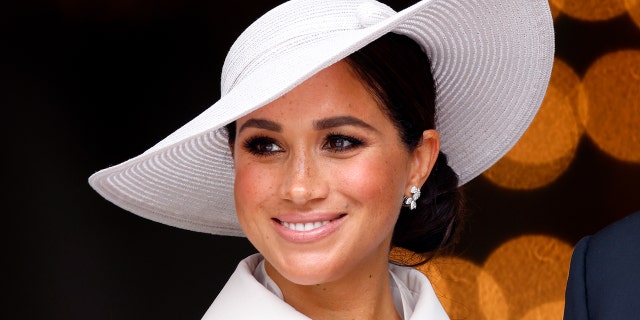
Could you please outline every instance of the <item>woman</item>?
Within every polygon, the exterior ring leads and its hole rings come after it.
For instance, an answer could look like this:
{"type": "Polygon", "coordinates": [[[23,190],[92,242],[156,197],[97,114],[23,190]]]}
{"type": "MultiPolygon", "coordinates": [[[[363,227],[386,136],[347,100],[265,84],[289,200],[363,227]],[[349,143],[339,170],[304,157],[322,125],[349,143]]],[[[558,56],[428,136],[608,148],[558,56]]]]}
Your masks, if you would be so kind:
{"type": "Polygon", "coordinates": [[[427,256],[450,242],[459,220],[460,186],[482,172],[509,150],[530,123],[544,96],[553,58],[553,30],[546,1],[470,1],[442,0],[422,1],[398,13],[387,6],[371,0],[294,0],[277,7],[253,23],[232,46],[223,67],[221,99],[193,120],[138,157],[94,174],[89,182],[104,197],[130,211],[156,221],[191,230],[226,235],[246,236],[260,253],[244,260],[206,313],[205,319],[447,319],[426,277],[412,268],[388,264],[390,247],[402,247],[427,256]]]}

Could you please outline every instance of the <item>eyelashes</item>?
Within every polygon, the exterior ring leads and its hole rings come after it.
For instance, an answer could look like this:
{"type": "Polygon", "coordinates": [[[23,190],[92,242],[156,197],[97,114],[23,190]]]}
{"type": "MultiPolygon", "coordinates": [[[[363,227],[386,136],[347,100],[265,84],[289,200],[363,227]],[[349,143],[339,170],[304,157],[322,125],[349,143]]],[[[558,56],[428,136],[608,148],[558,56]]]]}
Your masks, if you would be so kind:
{"type": "MultiPolygon", "coordinates": [[[[266,136],[259,136],[261,135],[248,138],[242,145],[244,149],[252,155],[261,156],[269,156],[284,152],[286,150],[281,146],[276,139],[266,136]]],[[[326,135],[320,149],[335,153],[340,153],[350,151],[361,147],[365,144],[363,140],[348,135],[337,133],[330,133],[326,135]]]]}
{"type": "Polygon", "coordinates": [[[363,141],[354,137],[337,133],[331,133],[327,135],[327,136],[323,145],[323,149],[328,150],[334,152],[342,152],[357,148],[363,145],[364,143],[363,141]]]}
{"type": "Polygon", "coordinates": [[[283,151],[282,146],[278,145],[275,139],[265,136],[254,136],[246,140],[243,144],[243,148],[248,152],[254,155],[259,156],[266,156],[274,154],[283,151]]]}

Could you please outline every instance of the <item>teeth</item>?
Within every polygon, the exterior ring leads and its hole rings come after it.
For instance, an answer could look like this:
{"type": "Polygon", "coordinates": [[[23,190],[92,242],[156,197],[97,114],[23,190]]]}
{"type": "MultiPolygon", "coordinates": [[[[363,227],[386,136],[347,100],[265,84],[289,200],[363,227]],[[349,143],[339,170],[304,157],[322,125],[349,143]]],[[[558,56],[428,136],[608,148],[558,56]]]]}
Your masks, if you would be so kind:
{"type": "Polygon", "coordinates": [[[297,231],[309,231],[320,227],[325,225],[329,223],[329,221],[319,221],[315,222],[299,223],[290,223],[282,221],[279,223],[284,226],[292,230],[297,231]]]}

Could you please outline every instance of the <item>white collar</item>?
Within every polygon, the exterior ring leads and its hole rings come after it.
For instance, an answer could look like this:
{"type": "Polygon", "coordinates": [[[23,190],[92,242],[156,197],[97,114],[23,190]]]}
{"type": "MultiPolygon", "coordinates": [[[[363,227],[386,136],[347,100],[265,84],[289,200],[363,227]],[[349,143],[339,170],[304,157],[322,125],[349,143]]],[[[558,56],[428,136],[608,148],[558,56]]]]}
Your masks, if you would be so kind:
{"type": "MultiPolygon", "coordinates": [[[[264,269],[263,256],[256,254],[243,260],[204,316],[202,320],[224,319],[309,319],[282,300],[282,293],[275,283],[268,276],[264,269]]],[[[428,279],[416,269],[390,264],[390,278],[394,302],[399,313],[403,314],[405,320],[418,319],[448,320],[449,319],[434,292],[428,279]]]]}

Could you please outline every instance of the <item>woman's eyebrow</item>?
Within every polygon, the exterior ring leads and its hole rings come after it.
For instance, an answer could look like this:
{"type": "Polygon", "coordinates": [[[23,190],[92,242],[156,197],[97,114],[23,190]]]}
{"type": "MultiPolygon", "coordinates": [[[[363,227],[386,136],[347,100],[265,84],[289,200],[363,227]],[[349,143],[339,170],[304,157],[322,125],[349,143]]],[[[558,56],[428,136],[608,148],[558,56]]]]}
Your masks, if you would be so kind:
{"type": "Polygon", "coordinates": [[[282,129],[281,125],[273,121],[264,119],[257,119],[253,118],[255,119],[250,119],[245,122],[239,129],[238,131],[239,133],[243,131],[245,129],[250,127],[255,128],[268,130],[277,132],[281,132],[283,130],[282,129]]]}
{"type": "Polygon", "coordinates": [[[337,117],[332,117],[314,121],[313,126],[315,130],[323,130],[343,126],[349,125],[361,127],[373,131],[378,131],[377,129],[360,119],[350,116],[341,116],[337,117]]]}

